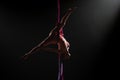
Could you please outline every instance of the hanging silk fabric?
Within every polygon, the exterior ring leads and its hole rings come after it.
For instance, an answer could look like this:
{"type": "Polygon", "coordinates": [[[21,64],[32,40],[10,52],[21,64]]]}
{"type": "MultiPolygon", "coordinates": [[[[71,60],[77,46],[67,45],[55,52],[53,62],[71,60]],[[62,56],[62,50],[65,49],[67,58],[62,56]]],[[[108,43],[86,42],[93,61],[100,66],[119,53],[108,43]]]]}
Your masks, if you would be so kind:
{"type": "MultiPolygon", "coordinates": [[[[58,54],[58,80],[64,80],[63,71],[63,62],[61,58],[61,54],[59,52],[58,54]]],[[[58,21],[57,21],[59,24],[60,20],[60,0],[57,1],[58,7],[58,19],[57,17],[58,21]]],[[[59,35],[63,34],[63,29],[60,29],[59,33],[61,34],[59,35]]],[[[60,49],[59,45],[58,48],[59,49],[60,49]]]]}

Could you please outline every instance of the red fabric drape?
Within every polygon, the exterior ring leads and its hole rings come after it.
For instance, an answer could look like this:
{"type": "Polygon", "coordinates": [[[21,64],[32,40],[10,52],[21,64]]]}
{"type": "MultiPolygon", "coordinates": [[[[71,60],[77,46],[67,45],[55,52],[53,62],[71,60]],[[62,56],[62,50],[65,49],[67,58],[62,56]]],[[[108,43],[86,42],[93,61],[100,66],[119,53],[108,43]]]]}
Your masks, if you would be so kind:
{"type": "MultiPolygon", "coordinates": [[[[58,74],[58,80],[64,80],[63,73],[63,62],[62,62],[60,53],[58,53],[58,71],[59,69],[58,74]]],[[[58,23],[60,23],[60,0],[58,0],[57,4],[58,2],[58,23]]],[[[61,34],[59,35],[63,35],[63,29],[60,29],[59,33],[61,34]]],[[[59,49],[60,49],[59,45],[58,48],[59,49]]]]}

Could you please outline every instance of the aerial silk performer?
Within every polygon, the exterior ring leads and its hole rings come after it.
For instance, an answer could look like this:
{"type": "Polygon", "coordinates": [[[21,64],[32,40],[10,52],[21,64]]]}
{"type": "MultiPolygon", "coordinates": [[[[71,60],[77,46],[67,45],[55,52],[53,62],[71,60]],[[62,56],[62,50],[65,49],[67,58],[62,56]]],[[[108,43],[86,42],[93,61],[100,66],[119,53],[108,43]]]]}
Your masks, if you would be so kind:
{"type": "Polygon", "coordinates": [[[63,32],[63,27],[65,26],[68,19],[71,14],[76,7],[72,8],[69,8],[65,14],[60,21],[60,1],[58,0],[58,20],[56,25],[55,26],[50,32],[47,38],[46,38],[40,43],[36,46],[23,56],[24,59],[26,59],[33,54],[39,51],[46,51],[53,52],[58,54],[58,69],[59,67],[58,76],[58,80],[64,80],[63,77],[63,61],[70,58],[71,54],[69,52],[70,45],[69,43],[65,38],[63,32]],[[50,48],[46,47],[50,45],[57,45],[58,47],[58,49],[52,48],[50,48]]]}
{"type": "Polygon", "coordinates": [[[55,26],[50,32],[47,38],[46,37],[43,41],[33,48],[27,53],[22,57],[25,59],[26,59],[33,54],[39,51],[48,51],[56,53],[60,53],[62,55],[63,59],[69,59],[70,55],[69,50],[70,44],[69,43],[65,38],[62,30],[64,26],[65,26],[68,19],[71,14],[75,8],[69,8],[65,14],[62,18],[60,22],[58,22],[55,26]],[[59,49],[49,48],[46,46],[50,46],[48,45],[58,45],[59,49]]]}

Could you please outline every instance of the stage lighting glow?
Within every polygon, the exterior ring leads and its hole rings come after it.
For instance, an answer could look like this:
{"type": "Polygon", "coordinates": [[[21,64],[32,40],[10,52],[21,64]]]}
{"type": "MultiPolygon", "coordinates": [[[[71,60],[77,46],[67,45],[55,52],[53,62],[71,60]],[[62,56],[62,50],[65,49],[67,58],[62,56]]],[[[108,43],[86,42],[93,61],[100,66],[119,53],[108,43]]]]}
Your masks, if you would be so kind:
{"type": "Polygon", "coordinates": [[[116,17],[118,13],[120,5],[120,0],[89,0],[91,1],[87,1],[82,5],[80,5],[79,15],[81,16],[79,16],[77,15],[75,19],[77,20],[78,25],[81,25],[77,27],[78,29],[76,30],[79,30],[83,29],[82,33],[81,31],[80,31],[76,34],[80,33],[78,34],[83,34],[83,36],[86,36],[86,40],[90,40],[88,38],[88,36],[91,37],[91,42],[98,42],[102,40],[105,36],[113,27],[110,26],[113,24],[116,17]]]}

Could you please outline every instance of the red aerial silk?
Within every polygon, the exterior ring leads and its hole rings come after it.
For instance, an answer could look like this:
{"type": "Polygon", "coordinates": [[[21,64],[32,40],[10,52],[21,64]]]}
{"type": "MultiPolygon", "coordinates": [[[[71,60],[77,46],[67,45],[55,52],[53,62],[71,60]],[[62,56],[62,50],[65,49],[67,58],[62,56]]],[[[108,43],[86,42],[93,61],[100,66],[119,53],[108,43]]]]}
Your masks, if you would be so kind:
{"type": "MultiPolygon", "coordinates": [[[[58,69],[59,67],[58,71],[59,69],[58,74],[58,80],[64,80],[63,71],[63,61],[61,60],[61,56],[59,52],[58,55],[58,69]]],[[[58,24],[60,21],[60,0],[57,1],[58,5],[58,24]]],[[[62,27],[59,31],[60,35],[63,35],[63,30],[62,27]]],[[[58,49],[61,49],[59,47],[58,45],[58,49]]]]}

